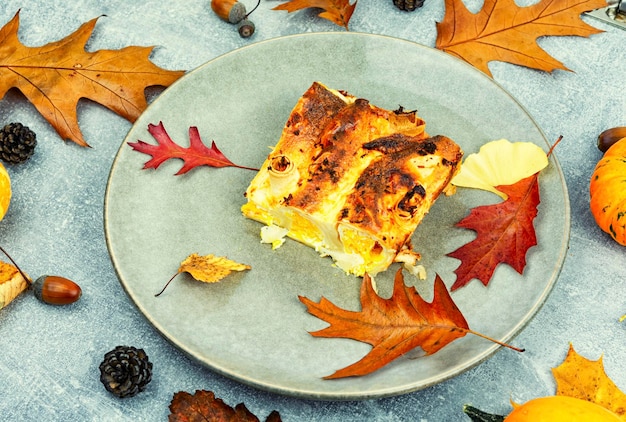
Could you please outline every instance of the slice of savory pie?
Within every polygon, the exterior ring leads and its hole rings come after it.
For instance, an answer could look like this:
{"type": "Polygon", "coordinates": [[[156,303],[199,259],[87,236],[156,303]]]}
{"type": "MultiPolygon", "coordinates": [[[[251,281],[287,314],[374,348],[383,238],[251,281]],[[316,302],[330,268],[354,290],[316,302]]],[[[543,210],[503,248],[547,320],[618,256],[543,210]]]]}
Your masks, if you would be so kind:
{"type": "Polygon", "coordinates": [[[394,261],[413,261],[420,256],[412,251],[410,240],[415,229],[441,192],[445,189],[461,164],[462,150],[451,140],[443,136],[430,137],[425,131],[425,122],[414,112],[384,110],[344,92],[333,90],[316,81],[300,98],[284,127],[281,137],[246,191],[247,203],[242,206],[243,216],[265,223],[264,229],[280,227],[286,235],[313,248],[324,256],[331,256],[337,265],[348,273],[361,276],[367,273],[372,276],[387,269],[394,261]]]}

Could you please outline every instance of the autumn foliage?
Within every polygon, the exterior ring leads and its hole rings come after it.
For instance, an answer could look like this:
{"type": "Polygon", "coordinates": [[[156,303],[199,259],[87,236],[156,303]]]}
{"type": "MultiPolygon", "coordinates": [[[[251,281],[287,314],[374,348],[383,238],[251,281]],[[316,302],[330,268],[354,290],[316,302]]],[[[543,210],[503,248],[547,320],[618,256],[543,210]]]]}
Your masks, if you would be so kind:
{"type": "Polygon", "coordinates": [[[324,378],[329,379],[366,375],[381,368],[397,358],[419,346],[427,355],[435,353],[453,341],[470,333],[485,337],[469,329],[469,325],[449,294],[445,285],[439,276],[435,277],[433,298],[431,303],[425,301],[414,288],[406,285],[400,268],[395,276],[392,296],[388,299],[380,297],[372,286],[372,281],[367,274],[363,279],[360,292],[361,311],[351,311],[340,308],[325,298],[316,303],[305,297],[300,296],[300,301],[305,304],[309,313],[329,323],[329,327],[310,333],[315,337],[338,338],[348,338],[373,345],[369,353],[359,361],[324,378]]]}
{"type": "Polygon", "coordinates": [[[607,374],[604,368],[602,357],[594,361],[579,355],[571,344],[570,345],[566,358],[559,366],[552,369],[553,375],[557,384],[556,395],[568,396],[590,401],[611,411],[626,421],[626,394],[620,390],[607,374]]]}
{"type": "Polygon", "coordinates": [[[156,169],[164,162],[171,159],[179,159],[183,161],[183,165],[175,175],[181,175],[199,166],[219,167],[236,167],[251,170],[256,170],[256,169],[235,164],[227,158],[218,148],[214,140],[209,148],[203,142],[196,126],[189,127],[189,147],[184,147],[174,142],[169,135],[161,122],[157,125],[151,124],[148,125],[148,131],[158,143],[152,144],[140,140],[128,143],[134,150],[151,156],[152,158],[144,164],[144,169],[156,169]]]}
{"type": "Polygon", "coordinates": [[[39,47],[25,47],[18,39],[19,11],[0,31],[0,99],[11,87],[19,89],[63,139],[71,140],[82,146],[88,146],[79,128],[76,107],[81,98],[89,99],[106,107],[133,123],[147,107],[145,88],[151,86],[168,86],[183,75],[184,71],[172,71],[161,69],[148,60],[153,48],[132,46],[117,50],[100,50],[87,53],[85,46],[94,29],[97,19],[93,19],[81,25],[77,31],[58,41],[39,47]]]}
{"type": "Polygon", "coordinates": [[[170,278],[161,291],[154,296],[160,296],[171,282],[178,274],[187,273],[191,275],[195,280],[206,283],[215,283],[221,281],[230,274],[235,271],[239,272],[252,269],[249,265],[239,263],[231,260],[226,257],[219,257],[212,254],[201,256],[196,253],[192,253],[182,261],[176,274],[170,278]]]}
{"type": "Polygon", "coordinates": [[[351,17],[357,5],[357,1],[350,5],[350,0],[291,0],[274,7],[274,10],[281,10],[289,12],[294,12],[302,9],[311,8],[316,8],[323,9],[319,16],[347,29],[351,17]]]}
{"type": "MultiPolygon", "coordinates": [[[[259,418],[252,414],[242,402],[233,407],[229,406],[222,399],[215,397],[214,392],[203,390],[198,390],[193,394],[182,391],[175,394],[170,404],[170,414],[168,418],[168,422],[214,421],[212,422],[259,422],[259,418]]],[[[265,420],[267,422],[280,422],[281,418],[278,412],[272,411],[265,420]]]]}
{"type": "Polygon", "coordinates": [[[0,309],[4,308],[20,294],[27,289],[30,283],[30,280],[25,279],[22,274],[15,265],[0,261],[0,309]]]}
{"type": "Polygon", "coordinates": [[[542,0],[529,6],[519,7],[514,0],[485,0],[482,9],[476,14],[470,12],[465,6],[462,0],[445,0],[445,15],[442,22],[437,23],[437,31],[436,48],[442,50],[463,60],[490,76],[492,76],[487,64],[491,61],[502,61],[550,72],[556,69],[569,70],[563,64],[551,56],[537,44],[536,39],[545,36],[581,36],[585,37],[602,32],[581,20],[580,16],[583,12],[607,6],[605,0],[542,0]]]}
{"type": "Polygon", "coordinates": [[[497,266],[502,263],[508,264],[518,272],[522,274],[526,264],[526,254],[529,248],[537,244],[537,240],[533,222],[537,214],[537,207],[540,201],[538,178],[538,173],[509,186],[498,186],[497,189],[509,196],[506,200],[497,204],[480,206],[472,209],[469,215],[456,224],[460,227],[476,231],[476,238],[447,255],[461,260],[461,264],[455,271],[457,278],[451,289],[455,290],[466,285],[473,279],[478,279],[487,287],[497,266]]]}
{"type": "MultiPolygon", "coordinates": [[[[106,107],[133,123],[147,106],[144,90],[150,86],[169,86],[186,72],[165,70],[153,64],[149,59],[153,47],[130,46],[117,50],[86,51],[85,47],[97,22],[97,17],[85,23],[75,32],[60,40],[38,47],[26,47],[18,39],[19,11],[0,31],[0,99],[11,88],[18,88],[38,111],[54,128],[62,139],[70,140],[82,146],[89,146],[78,126],[76,107],[81,98],[89,99],[106,107]]],[[[527,7],[517,6],[514,0],[486,0],[481,10],[475,14],[468,11],[462,0],[445,0],[445,15],[443,21],[437,23],[436,48],[458,57],[491,76],[488,64],[491,60],[503,61],[549,72],[558,69],[569,70],[565,66],[541,48],[535,40],[544,36],[589,36],[601,31],[588,25],[579,18],[582,12],[606,6],[605,0],[544,0],[527,7]]],[[[319,16],[347,29],[358,2],[347,0],[290,0],[273,7],[274,10],[292,12],[310,8],[321,9],[319,16]]]]}
{"type": "MultiPolygon", "coordinates": [[[[581,20],[580,16],[583,12],[605,7],[606,0],[541,0],[529,6],[518,6],[514,0],[486,0],[479,12],[473,13],[468,10],[462,0],[445,0],[445,14],[443,20],[437,23],[437,31],[436,48],[460,58],[490,76],[488,65],[490,61],[503,61],[535,69],[551,72],[557,69],[570,70],[563,64],[557,60],[539,46],[536,39],[546,36],[578,36],[585,37],[602,32],[581,20]]],[[[274,10],[283,10],[291,12],[308,8],[323,9],[319,16],[347,29],[358,2],[350,4],[350,0],[291,0],[274,7],[274,10]]]]}

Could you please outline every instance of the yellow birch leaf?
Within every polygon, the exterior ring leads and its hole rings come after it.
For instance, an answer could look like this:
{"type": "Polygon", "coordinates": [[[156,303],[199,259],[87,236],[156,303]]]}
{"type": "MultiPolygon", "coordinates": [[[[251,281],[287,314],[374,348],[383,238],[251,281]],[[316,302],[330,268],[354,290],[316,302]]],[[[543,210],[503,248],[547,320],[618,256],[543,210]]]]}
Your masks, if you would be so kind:
{"type": "Polygon", "coordinates": [[[10,264],[0,261],[0,309],[5,307],[23,291],[28,287],[28,283],[16,267],[10,264]]]}
{"type": "Polygon", "coordinates": [[[218,282],[227,276],[233,271],[244,271],[252,268],[247,265],[238,263],[225,257],[218,257],[212,254],[201,256],[194,252],[186,258],[181,264],[178,270],[179,273],[183,272],[187,272],[195,279],[199,281],[210,283],[218,282]]]}
{"type": "Polygon", "coordinates": [[[538,146],[529,142],[511,142],[505,139],[501,139],[485,143],[477,153],[470,154],[464,161],[459,172],[452,180],[452,185],[486,190],[494,193],[506,200],[507,195],[495,188],[498,186],[511,185],[540,171],[548,165],[547,153],[538,146]]]}
{"type": "Polygon", "coordinates": [[[626,396],[607,375],[604,369],[602,357],[595,361],[589,360],[579,355],[571,344],[566,358],[558,367],[551,369],[557,384],[556,395],[573,397],[589,401],[608,409],[619,416],[622,420],[626,421],[626,396]]]}

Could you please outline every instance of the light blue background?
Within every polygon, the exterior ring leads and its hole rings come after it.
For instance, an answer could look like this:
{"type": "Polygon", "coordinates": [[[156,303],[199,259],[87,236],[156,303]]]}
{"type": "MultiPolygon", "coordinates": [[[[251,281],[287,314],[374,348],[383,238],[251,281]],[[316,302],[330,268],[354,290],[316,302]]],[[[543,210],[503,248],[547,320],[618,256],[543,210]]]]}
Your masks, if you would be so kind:
{"type": "MultiPolygon", "coordinates": [[[[39,143],[34,157],[25,165],[8,167],[13,183],[14,195],[8,215],[0,223],[0,242],[30,275],[59,274],[78,281],[85,291],[79,303],[67,308],[45,306],[26,293],[0,312],[0,420],[91,420],[108,421],[166,420],[173,392],[209,389],[231,406],[242,402],[262,420],[273,410],[279,411],[284,421],[467,421],[461,410],[465,402],[489,411],[504,413],[510,411],[509,398],[519,401],[554,393],[555,385],[550,369],[564,360],[570,341],[580,354],[594,360],[602,356],[608,375],[625,391],[626,326],[618,320],[626,311],[623,285],[626,278],[625,251],[596,226],[588,208],[588,180],[600,155],[595,146],[597,134],[609,127],[626,125],[626,96],[623,89],[626,32],[588,18],[582,19],[606,32],[587,38],[563,37],[541,38],[539,44],[574,72],[559,71],[550,74],[503,63],[490,64],[494,79],[514,96],[533,116],[549,140],[565,136],[556,153],[565,174],[571,200],[572,228],[570,247],[561,276],[546,304],[515,341],[528,349],[522,354],[499,352],[486,362],[453,379],[427,389],[398,397],[356,402],[320,402],[295,399],[256,390],[220,376],[188,359],[160,336],[130,302],[118,282],[106,248],[103,225],[103,202],[108,174],[115,155],[132,124],[96,104],[84,100],[77,106],[81,130],[92,148],[87,150],[62,141],[48,124],[18,92],[12,90],[0,103],[0,123],[20,121],[37,132],[39,143]],[[119,400],[107,393],[99,382],[97,367],[104,353],[118,344],[131,344],[145,349],[154,363],[154,379],[145,392],[129,400],[119,400]]],[[[162,68],[190,70],[226,52],[257,41],[303,32],[340,31],[344,29],[317,18],[314,10],[290,14],[269,10],[280,2],[264,0],[253,16],[258,32],[249,40],[240,39],[234,28],[214,16],[207,1],[165,2],[4,0],[0,6],[0,24],[5,24],[21,8],[20,38],[25,45],[37,46],[66,37],[88,19],[101,16],[87,49],[117,49],[130,45],[157,45],[151,59],[162,68]]],[[[413,13],[400,12],[389,1],[360,0],[351,22],[351,30],[393,36],[433,46],[436,38],[435,22],[443,19],[443,1],[427,0],[423,8],[413,13]]],[[[481,3],[471,0],[471,9],[478,10],[481,3]]]]}

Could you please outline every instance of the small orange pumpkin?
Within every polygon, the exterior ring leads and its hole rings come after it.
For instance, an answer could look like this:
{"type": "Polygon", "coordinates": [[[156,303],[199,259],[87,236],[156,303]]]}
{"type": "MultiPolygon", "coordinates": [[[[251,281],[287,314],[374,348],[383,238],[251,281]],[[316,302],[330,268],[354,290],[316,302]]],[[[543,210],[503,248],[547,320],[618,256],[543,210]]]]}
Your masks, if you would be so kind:
{"type": "Polygon", "coordinates": [[[596,222],[601,229],[610,234],[615,241],[622,245],[626,246],[626,136],[614,143],[605,153],[596,166],[590,180],[590,208],[596,222]]]}
{"type": "Polygon", "coordinates": [[[597,404],[584,400],[567,396],[550,396],[533,399],[521,405],[513,404],[514,409],[504,420],[504,422],[618,422],[622,420],[616,414],[597,404]]]}

